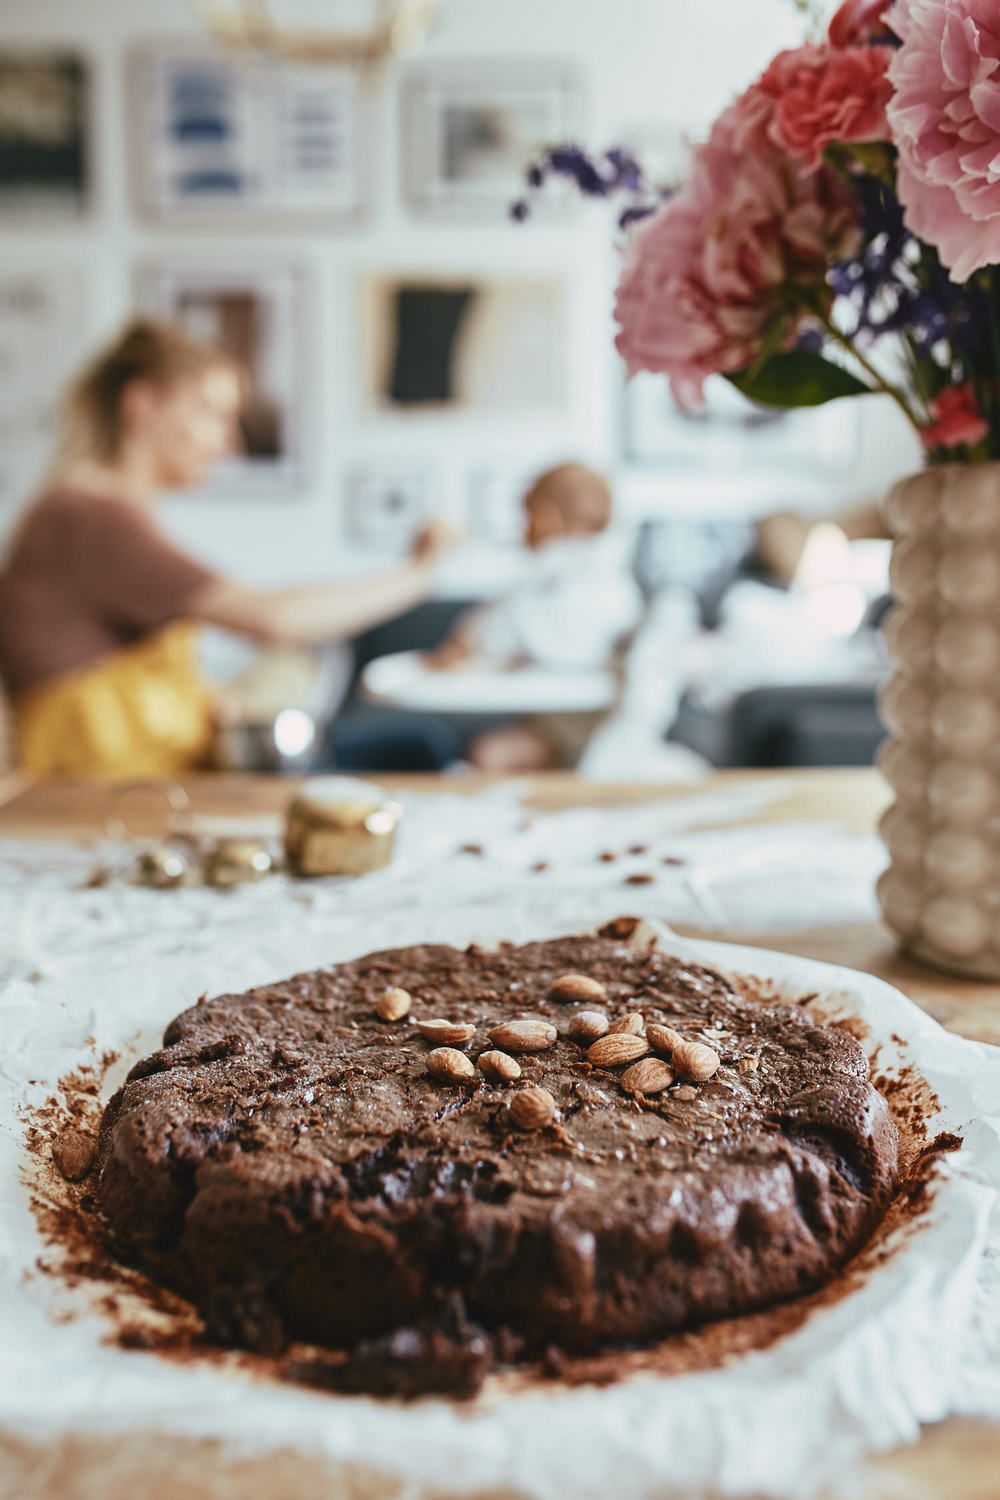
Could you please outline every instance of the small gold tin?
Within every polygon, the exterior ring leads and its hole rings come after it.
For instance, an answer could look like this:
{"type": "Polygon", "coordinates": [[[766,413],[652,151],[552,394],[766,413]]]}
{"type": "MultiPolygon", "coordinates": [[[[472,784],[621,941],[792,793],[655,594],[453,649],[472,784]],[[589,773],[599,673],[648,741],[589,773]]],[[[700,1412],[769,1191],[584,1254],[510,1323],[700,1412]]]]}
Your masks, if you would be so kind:
{"type": "Polygon", "coordinates": [[[274,871],[274,862],[265,842],[259,839],[245,838],[226,838],[220,840],[204,859],[203,870],[205,882],[212,886],[226,889],[263,880],[274,871]]]}
{"type": "Polygon", "coordinates": [[[306,782],[289,807],[286,824],[285,847],[288,864],[295,873],[306,876],[360,875],[388,866],[393,856],[396,831],[403,810],[376,785],[349,777],[318,777],[306,782]]]}
{"type": "Polygon", "coordinates": [[[190,875],[189,862],[181,852],[169,846],[162,846],[146,850],[137,858],[132,868],[131,877],[135,884],[154,889],[173,889],[183,885],[190,875]]]}

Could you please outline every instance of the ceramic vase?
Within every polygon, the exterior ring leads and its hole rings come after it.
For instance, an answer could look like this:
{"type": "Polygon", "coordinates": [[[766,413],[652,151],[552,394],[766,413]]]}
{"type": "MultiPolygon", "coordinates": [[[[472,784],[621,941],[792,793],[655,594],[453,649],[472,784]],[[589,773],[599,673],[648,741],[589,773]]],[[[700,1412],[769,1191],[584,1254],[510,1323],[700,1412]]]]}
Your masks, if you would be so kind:
{"type": "Polygon", "coordinates": [[[894,605],[884,627],[894,669],[880,696],[880,709],[890,737],[880,750],[879,763],[896,797],[880,826],[891,860],[877,887],[883,916],[909,953],[937,969],[1000,980],[1000,463],[933,466],[898,483],[888,498],[888,516],[894,539],[891,576],[894,605]]]}

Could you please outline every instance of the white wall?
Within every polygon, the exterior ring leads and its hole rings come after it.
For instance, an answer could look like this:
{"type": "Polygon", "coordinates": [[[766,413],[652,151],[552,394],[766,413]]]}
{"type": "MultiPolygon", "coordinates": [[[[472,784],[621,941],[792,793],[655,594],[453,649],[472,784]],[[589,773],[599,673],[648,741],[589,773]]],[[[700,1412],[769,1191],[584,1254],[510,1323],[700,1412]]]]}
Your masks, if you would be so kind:
{"type": "MultiPolygon", "coordinates": [[[[618,372],[610,335],[610,297],[614,271],[611,217],[602,209],[589,210],[570,227],[485,228],[429,225],[409,217],[398,186],[398,73],[373,84],[369,105],[371,177],[366,218],[358,227],[312,233],[177,234],[139,223],[128,200],[123,52],[134,41],[195,30],[189,0],[0,0],[0,39],[78,42],[93,61],[96,111],[96,209],[80,228],[5,231],[0,244],[0,269],[81,264],[88,284],[86,331],[93,340],[112,332],[129,311],[136,265],[163,257],[217,264],[293,259],[309,273],[314,312],[316,446],[309,485],[294,499],[172,501],[169,522],[197,551],[216,563],[260,581],[339,571],[359,565],[340,532],[343,473],[372,454],[432,454],[441,480],[440,507],[461,516],[469,468],[506,464],[513,472],[571,454],[614,467],[618,450],[618,372]],[[573,408],[560,426],[434,417],[365,418],[359,411],[354,302],[358,273],[376,266],[407,270],[554,270],[565,275],[571,301],[573,408]]],[[[700,127],[781,46],[797,41],[801,24],[789,0],[446,0],[428,55],[488,58],[530,54],[575,57],[588,79],[591,144],[612,143],[624,129],[659,119],[700,127]]],[[[877,401],[865,412],[861,465],[841,486],[845,495],[875,491],[915,461],[909,440],[877,401]]],[[[618,484],[625,508],[766,505],[772,499],[770,485],[750,494],[621,473],[618,484]]],[[[468,574],[477,564],[471,553],[457,560],[453,574],[468,574]]],[[[803,504],[827,500],[805,486],[803,504]]]]}

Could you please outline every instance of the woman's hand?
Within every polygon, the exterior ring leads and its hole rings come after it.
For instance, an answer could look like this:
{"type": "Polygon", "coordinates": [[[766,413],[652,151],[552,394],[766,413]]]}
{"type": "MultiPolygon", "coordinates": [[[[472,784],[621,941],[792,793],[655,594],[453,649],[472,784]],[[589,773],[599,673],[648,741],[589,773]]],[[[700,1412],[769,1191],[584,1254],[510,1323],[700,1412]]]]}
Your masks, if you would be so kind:
{"type": "Polygon", "coordinates": [[[459,530],[449,521],[442,518],[433,518],[419,528],[412,542],[409,553],[411,561],[423,565],[432,566],[444,555],[455,548],[461,539],[459,530]]]}

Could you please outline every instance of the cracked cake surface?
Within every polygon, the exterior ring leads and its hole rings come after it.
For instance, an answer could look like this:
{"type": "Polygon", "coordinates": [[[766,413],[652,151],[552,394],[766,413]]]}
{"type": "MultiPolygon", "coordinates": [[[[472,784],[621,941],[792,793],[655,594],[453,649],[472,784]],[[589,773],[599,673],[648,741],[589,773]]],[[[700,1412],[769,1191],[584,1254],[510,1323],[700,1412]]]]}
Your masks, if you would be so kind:
{"type": "Polygon", "coordinates": [[[218,1342],[273,1354],[298,1341],[336,1351],[328,1382],[343,1389],[406,1394],[435,1389],[468,1395],[496,1365],[552,1351],[586,1352],[637,1343],[794,1297],[823,1283],[868,1237],[893,1195],[897,1169],[897,1135],[858,1041],[841,1029],[816,1024],[794,1006],[757,1004],[721,975],[636,942],[630,918],[591,934],[495,949],[418,946],[376,953],[244,993],[202,1000],[168,1025],[162,1049],[138,1063],[106,1109],[101,1129],[98,1198],[117,1252],[192,1300],[218,1342]]]}

